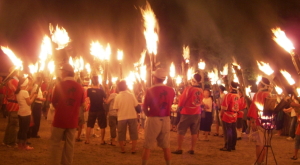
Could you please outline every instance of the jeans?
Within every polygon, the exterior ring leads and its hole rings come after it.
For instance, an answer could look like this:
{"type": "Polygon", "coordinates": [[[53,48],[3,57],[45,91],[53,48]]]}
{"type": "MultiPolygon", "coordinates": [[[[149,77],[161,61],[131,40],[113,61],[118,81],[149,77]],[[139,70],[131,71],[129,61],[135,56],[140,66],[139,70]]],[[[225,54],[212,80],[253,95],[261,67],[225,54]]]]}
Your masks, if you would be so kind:
{"type": "Polygon", "coordinates": [[[65,165],[71,165],[73,160],[73,156],[75,139],[76,128],[68,129],[59,128],[55,127],[52,127],[50,142],[50,156],[49,161],[51,165],[60,165],[58,164],[65,165]],[[60,145],[62,140],[65,140],[63,148],[61,153],[61,147],[60,145]]]}
{"type": "Polygon", "coordinates": [[[291,138],[295,138],[295,133],[297,125],[297,116],[293,116],[292,118],[291,116],[291,122],[289,130],[289,135],[291,138]]]}
{"type": "Polygon", "coordinates": [[[16,143],[18,127],[19,126],[18,123],[19,122],[18,117],[17,111],[11,111],[9,112],[8,113],[8,121],[5,132],[3,143],[5,143],[7,145],[14,145],[16,143]]]}
{"type": "Polygon", "coordinates": [[[118,120],[117,122],[117,116],[109,116],[109,124],[110,130],[111,138],[116,138],[117,134],[116,132],[118,120]]]}
{"type": "Polygon", "coordinates": [[[35,102],[32,108],[32,112],[34,124],[31,129],[31,136],[33,137],[38,136],[38,132],[40,127],[41,116],[42,112],[42,103],[37,103],[35,102]]]}
{"type": "Polygon", "coordinates": [[[18,116],[19,120],[19,127],[18,136],[18,140],[22,141],[26,141],[27,139],[27,135],[29,128],[31,116],[29,115],[27,116],[18,116]]]}
{"type": "Polygon", "coordinates": [[[223,121],[224,126],[225,124],[226,130],[226,136],[225,134],[227,141],[225,145],[225,147],[229,150],[235,149],[237,138],[236,126],[236,122],[232,123],[228,123],[223,121]]]}

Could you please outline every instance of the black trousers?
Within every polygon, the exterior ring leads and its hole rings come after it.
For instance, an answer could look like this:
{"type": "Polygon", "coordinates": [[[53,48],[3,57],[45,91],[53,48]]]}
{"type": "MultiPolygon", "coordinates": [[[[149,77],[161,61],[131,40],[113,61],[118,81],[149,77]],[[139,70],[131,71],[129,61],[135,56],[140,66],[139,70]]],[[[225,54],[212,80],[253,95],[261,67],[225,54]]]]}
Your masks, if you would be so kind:
{"type": "Polygon", "coordinates": [[[18,140],[26,141],[27,139],[27,133],[29,129],[30,123],[30,117],[31,119],[30,115],[26,116],[22,116],[18,115],[19,121],[19,129],[17,137],[18,137],[18,140]]]}
{"type": "Polygon", "coordinates": [[[42,111],[42,103],[37,103],[35,102],[32,108],[32,113],[34,124],[31,128],[31,136],[34,137],[38,135],[38,132],[40,127],[40,123],[42,111]]]}
{"type": "Polygon", "coordinates": [[[237,138],[236,126],[236,122],[232,123],[228,123],[223,121],[223,123],[226,128],[226,135],[225,135],[227,138],[226,143],[225,145],[228,150],[230,150],[235,149],[237,138]]]}

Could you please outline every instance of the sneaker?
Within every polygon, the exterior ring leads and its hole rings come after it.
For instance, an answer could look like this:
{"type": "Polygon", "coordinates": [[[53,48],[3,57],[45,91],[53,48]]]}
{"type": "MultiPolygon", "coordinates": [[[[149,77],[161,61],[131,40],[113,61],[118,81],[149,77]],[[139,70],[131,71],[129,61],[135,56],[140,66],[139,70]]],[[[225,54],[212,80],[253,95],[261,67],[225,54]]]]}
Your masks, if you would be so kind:
{"type": "Polygon", "coordinates": [[[177,150],[170,153],[177,154],[182,154],[183,151],[181,150],[177,150]]]}
{"type": "Polygon", "coordinates": [[[289,138],[285,138],[289,141],[291,141],[295,139],[291,137],[287,137],[289,138]]]}

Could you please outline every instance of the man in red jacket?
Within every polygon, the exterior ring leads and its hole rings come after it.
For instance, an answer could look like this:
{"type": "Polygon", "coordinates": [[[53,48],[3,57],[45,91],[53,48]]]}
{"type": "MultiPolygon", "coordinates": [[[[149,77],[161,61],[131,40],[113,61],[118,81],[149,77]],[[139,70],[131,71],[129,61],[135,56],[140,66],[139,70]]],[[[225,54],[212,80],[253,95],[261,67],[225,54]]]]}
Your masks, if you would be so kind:
{"type": "Polygon", "coordinates": [[[190,154],[194,154],[194,148],[196,144],[197,138],[197,134],[199,130],[200,122],[200,105],[202,104],[203,96],[203,90],[198,86],[201,82],[201,76],[198,74],[194,74],[192,81],[191,79],[192,86],[190,86],[186,87],[179,99],[178,108],[181,114],[179,123],[178,124],[178,147],[176,151],[172,152],[174,154],[182,154],[182,145],[185,134],[186,133],[188,128],[190,128],[191,134],[191,147],[189,151],[187,152],[190,154]]]}
{"type": "Polygon", "coordinates": [[[54,89],[52,99],[52,103],[55,109],[55,113],[52,125],[51,139],[50,160],[51,164],[62,164],[66,165],[72,164],[76,129],[78,125],[79,110],[80,106],[84,103],[84,96],[83,89],[81,85],[75,81],[74,76],[74,71],[71,65],[65,63],[61,68],[61,73],[62,81],[57,84],[54,89]],[[61,151],[60,150],[60,143],[64,138],[65,142],[63,149],[62,156],[60,156],[61,151]]]}
{"type": "Polygon", "coordinates": [[[266,78],[264,76],[258,85],[258,92],[254,95],[253,100],[249,108],[248,115],[247,115],[250,119],[250,125],[252,130],[252,134],[256,141],[256,149],[257,163],[255,164],[262,164],[263,161],[265,157],[266,151],[266,150],[264,147],[264,142],[265,142],[264,138],[263,129],[260,125],[260,123],[258,117],[258,113],[259,109],[256,106],[256,104],[261,104],[263,107],[265,100],[265,98],[269,97],[271,95],[270,90],[270,81],[266,78]]]}

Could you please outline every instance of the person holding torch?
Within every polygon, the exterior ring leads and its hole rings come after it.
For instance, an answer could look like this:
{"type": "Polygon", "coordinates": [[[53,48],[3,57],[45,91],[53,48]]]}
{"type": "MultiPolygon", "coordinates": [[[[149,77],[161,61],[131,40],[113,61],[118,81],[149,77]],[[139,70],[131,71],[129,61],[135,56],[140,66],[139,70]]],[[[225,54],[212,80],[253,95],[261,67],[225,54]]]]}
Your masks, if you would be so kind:
{"type": "Polygon", "coordinates": [[[250,119],[250,126],[252,130],[252,134],[256,141],[256,149],[257,165],[258,165],[262,164],[266,153],[266,149],[264,147],[264,140],[265,142],[264,136],[263,129],[260,125],[258,117],[258,111],[259,111],[256,105],[257,104],[265,105],[264,104],[265,99],[271,95],[270,90],[270,82],[267,78],[263,77],[262,78],[258,85],[258,92],[254,95],[253,100],[249,108],[248,115],[247,115],[250,119]]]}

